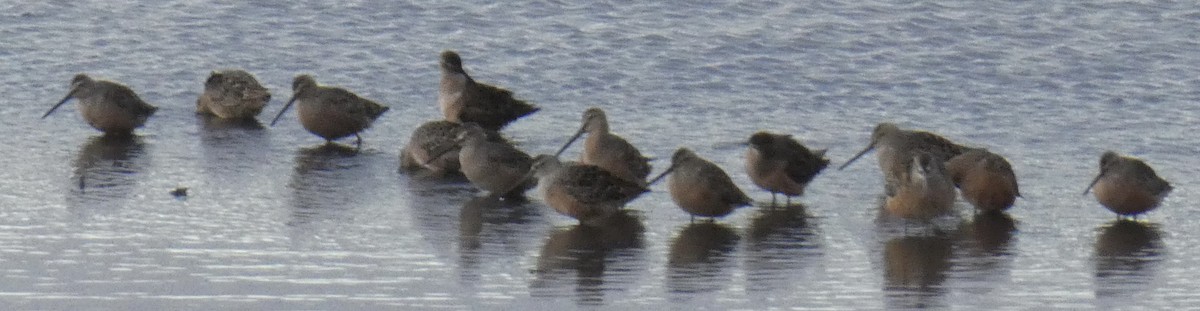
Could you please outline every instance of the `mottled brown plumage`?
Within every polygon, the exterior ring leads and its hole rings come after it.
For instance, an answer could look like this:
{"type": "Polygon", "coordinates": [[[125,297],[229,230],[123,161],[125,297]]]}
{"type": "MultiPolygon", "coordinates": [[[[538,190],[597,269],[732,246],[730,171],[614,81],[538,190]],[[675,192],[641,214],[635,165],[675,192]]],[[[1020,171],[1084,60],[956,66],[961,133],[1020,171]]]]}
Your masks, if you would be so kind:
{"type": "Polygon", "coordinates": [[[462,61],[459,55],[452,51],[444,51],[441,55],[440,67],[443,74],[440,83],[438,100],[440,109],[446,120],[458,123],[471,122],[479,124],[483,128],[494,131],[498,131],[510,123],[520,118],[533,113],[541,109],[515,98],[511,91],[490,85],[477,82],[468,75],[462,65],[462,61]]]}
{"type": "Polygon", "coordinates": [[[539,155],[534,160],[531,173],[538,178],[539,191],[545,203],[560,213],[574,218],[585,224],[597,222],[607,218],[616,213],[627,203],[649,190],[638,184],[619,177],[597,166],[572,162],[562,163],[553,155],[539,155]]]}
{"type": "Polygon", "coordinates": [[[746,153],[745,166],[746,171],[751,180],[758,186],[772,193],[772,203],[777,192],[786,195],[789,205],[791,196],[803,195],[806,185],[828,166],[829,160],[824,157],[825,150],[812,151],[789,135],[758,132],[749,137],[749,147],[746,153]]]}
{"type": "Polygon", "coordinates": [[[268,103],[271,97],[269,91],[260,84],[254,76],[243,70],[234,69],[221,71],[213,71],[204,84],[205,88],[197,100],[197,113],[214,115],[221,118],[232,119],[247,119],[256,117],[268,103]]]}
{"type": "Polygon", "coordinates": [[[905,173],[906,162],[910,161],[916,153],[927,153],[933,158],[943,163],[971,148],[958,145],[947,139],[929,132],[921,131],[901,130],[896,124],[884,122],[877,125],[873,131],[870,144],[841,166],[839,170],[843,169],[860,157],[871,150],[877,150],[877,156],[880,168],[885,179],[885,188],[893,188],[899,176],[905,173]]]}
{"type": "Polygon", "coordinates": [[[643,185],[651,170],[649,159],[643,156],[638,149],[621,137],[609,132],[609,125],[604,111],[598,108],[590,108],[584,112],[581,127],[567,143],[563,145],[555,155],[559,155],[581,136],[585,133],[589,134],[584,142],[584,149],[580,156],[580,162],[600,167],[624,179],[643,185]]]}
{"type": "Polygon", "coordinates": [[[107,134],[122,135],[131,134],[134,129],[143,126],[147,119],[157,111],[157,107],[151,106],[138,97],[130,88],[115,82],[103,80],[94,80],[85,74],[78,74],[73,77],[70,90],[67,95],[43,115],[43,120],[72,98],[78,99],[78,108],[85,121],[94,128],[107,134]]]}
{"type": "Polygon", "coordinates": [[[389,110],[388,106],[383,106],[373,101],[360,97],[353,93],[342,88],[321,86],[310,75],[298,75],[293,82],[293,96],[271,122],[272,127],[294,102],[299,102],[298,113],[301,124],[308,131],[325,139],[327,142],[352,135],[357,136],[356,144],[361,144],[361,137],[358,133],[369,127],[380,115],[389,110]]]}

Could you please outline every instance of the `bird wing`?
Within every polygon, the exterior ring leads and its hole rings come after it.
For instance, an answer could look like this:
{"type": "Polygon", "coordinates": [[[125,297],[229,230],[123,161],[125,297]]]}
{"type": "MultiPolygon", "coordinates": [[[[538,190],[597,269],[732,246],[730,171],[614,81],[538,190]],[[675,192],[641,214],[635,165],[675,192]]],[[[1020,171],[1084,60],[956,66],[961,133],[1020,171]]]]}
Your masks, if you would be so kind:
{"type": "Polygon", "coordinates": [[[808,183],[829,164],[829,160],[821,155],[815,153],[795,140],[789,138],[785,140],[784,144],[776,148],[775,151],[780,153],[781,157],[787,160],[787,165],[785,171],[789,178],[799,183],[808,183]]]}
{"type": "Polygon", "coordinates": [[[636,195],[649,191],[649,190],[634,183],[620,178],[597,166],[581,164],[572,164],[564,168],[562,183],[569,193],[581,202],[587,204],[592,204],[627,200],[636,195]]]}
{"type": "Polygon", "coordinates": [[[512,91],[486,84],[472,82],[474,87],[469,88],[465,104],[459,118],[466,122],[476,122],[486,129],[498,130],[514,120],[540,110],[539,108],[521,100],[514,98],[512,91]]]}

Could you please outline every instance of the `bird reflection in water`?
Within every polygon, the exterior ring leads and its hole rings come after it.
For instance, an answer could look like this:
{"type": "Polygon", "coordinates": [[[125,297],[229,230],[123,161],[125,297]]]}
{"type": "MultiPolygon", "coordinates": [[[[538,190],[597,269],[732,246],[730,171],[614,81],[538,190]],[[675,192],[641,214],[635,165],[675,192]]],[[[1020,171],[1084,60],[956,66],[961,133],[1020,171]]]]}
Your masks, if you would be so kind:
{"type": "Polygon", "coordinates": [[[541,237],[543,228],[537,220],[541,219],[540,206],[526,202],[516,202],[512,200],[502,200],[494,196],[474,196],[461,207],[459,215],[459,238],[458,245],[460,278],[465,286],[479,285],[481,281],[479,273],[480,266],[489,263],[506,263],[525,254],[528,242],[541,237]]]}
{"type": "Polygon", "coordinates": [[[984,256],[989,256],[1004,255],[1008,254],[1008,248],[1014,234],[1017,231],[1016,222],[1008,213],[991,211],[992,212],[980,212],[975,214],[970,222],[966,224],[962,227],[964,237],[968,238],[974,252],[984,256]]]}
{"type": "Polygon", "coordinates": [[[889,308],[898,309],[928,308],[942,306],[941,297],[945,292],[942,283],[947,279],[947,272],[951,266],[953,254],[952,245],[953,240],[949,233],[937,231],[929,235],[914,235],[897,237],[885,242],[883,253],[886,300],[889,308]]]}
{"type": "Polygon", "coordinates": [[[645,229],[635,212],[628,210],[622,210],[595,226],[574,225],[556,230],[547,238],[537,259],[535,277],[530,286],[535,296],[555,296],[555,289],[566,288],[558,283],[572,279],[566,272],[574,272],[575,289],[574,293],[578,303],[582,305],[600,305],[604,303],[605,293],[624,289],[626,283],[631,283],[633,278],[644,273],[647,267],[639,266],[644,262],[639,257],[644,247],[643,236],[645,229]],[[604,284],[608,273],[608,284],[604,284]]]}
{"type": "Polygon", "coordinates": [[[254,184],[250,181],[261,168],[269,165],[272,159],[268,141],[269,136],[260,122],[253,118],[231,119],[222,118],[207,114],[196,114],[196,120],[202,130],[199,135],[205,163],[204,172],[210,179],[210,185],[220,188],[206,191],[218,190],[244,194],[246,188],[254,184]]]}
{"type": "Polygon", "coordinates": [[[746,231],[745,264],[748,289],[755,292],[782,289],[789,284],[786,277],[793,276],[802,271],[805,266],[820,257],[819,240],[812,223],[808,222],[805,205],[794,204],[789,206],[758,209],[746,231]]]}
{"type": "Polygon", "coordinates": [[[338,144],[325,144],[315,147],[302,149],[297,153],[292,179],[288,185],[293,191],[293,211],[288,226],[295,226],[332,217],[337,212],[354,206],[353,202],[362,201],[361,197],[370,192],[371,178],[364,176],[372,173],[372,169],[365,164],[367,157],[360,156],[358,149],[338,144]]]}
{"type": "Polygon", "coordinates": [[[73,165],[74,169],[73,178],[75,186],[71,189],[73,206],[93,208],[107,206],[116,207],[133,192],[138,175],[149,166],[148,159],[145,155],[145,146],[141,138],[136,136],[104,135],[90,138],[80,149],[73,165]]]}
{"type": "Polygon", "coordinates": [[[1095,278],[1097,298],[1127,298],[1143,291],[1152,283],[1158,263],[1163,259],[1164,247],[1159,229],[1154,225],[1127,219],[1121,219],[1110,223],[1102,228],[1095,245],[1095,278]]]}
{"type": "Polygon", "coordinates": [[[678,297],[686,300],[699,297],[693,294],[720,290],[732,282],[730,269],[733,265],[731,254],[735,249],[740,238],[735,231],[725,225],[709,221],[701,221],[686,225],[677,235],[671,243],[668,258],[667,287],[671,293],[690,295],[678,297]]]}
{"type": "Polygon", "coordinates": [[[1011,246],[1017,227],[1016,221],[1005,212],[992,210],[978,212],[967,222],[961,225],[957,241],[962,258],[955,259],[956,271],[966,272],[955,276],[968,281],[962,288],[969,292],[984,295],[996,290],[1011,286],[1012,264],[1015,256],[1011,246]]]}

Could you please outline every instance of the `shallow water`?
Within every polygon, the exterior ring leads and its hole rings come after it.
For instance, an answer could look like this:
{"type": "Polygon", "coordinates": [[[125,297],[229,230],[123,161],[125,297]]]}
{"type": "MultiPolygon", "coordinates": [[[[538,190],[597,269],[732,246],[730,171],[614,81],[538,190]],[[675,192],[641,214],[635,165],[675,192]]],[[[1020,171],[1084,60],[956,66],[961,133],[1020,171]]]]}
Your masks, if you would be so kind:
{"type": "Polygon", "coordinates": [[[0,89],[5,169],[0,170],[0,306],[6,309],[439,309],[605,307],[634,310],[667,304],[679,309],[713,308],[898,309],[1179,308],[1200,304],[1200,243],[1192,190],[1198,185],[1194,103],[1200,101],[1200,6],[1184,1],[1105,1],[1083,4],[974,1],[939,3],[921,1],[788,3],[780,2],[662,4],[636,2],[460,4],[379,1],[266,3],[261,6],[222,2],[19,1],[0,2],[0,89]],[[881,180],[873,159],[821,174],[793,208],[748,207],[714,223],[690,223],[660,186],[629,205],[630,214],[603,229],[582,228],[536,201],[516,203],[483,200],[464,182],[397,173],[397,152],[420,122],[436,119],[437,53],[457,49],[475,79],[509,88],[544,109],[505,131],[529,153],[552,153],[577,126],[584,108],[604,106],[614,130],[666,167],[672,150],[684,145],[725,168],[740,186],[765,205],[771,196],[754,188],[740,168],[744,140],[758,129],[792,133],[840,164],[865,145],[872,127],[882,121],[938,132],[961,143],[989,148],[1012,161],[1024,195],[1006,217],[975,217],[966,203],[957,203],[957,213],[923,229],[908,229],[879,215],[881,180]],[[327,147],[300,127],[292,111],[275,127],[214,121],[191,113],[208,72],[219,68],[245,68],[274,92],[262,121],[278,111],[295,74],[310,73],[322,84],[341,86],[393,107],[364,136],[362,153],[327,147]],[[71,76],[79,72],[127,84],[160,110],[132,141],[106,141],[69,108],[38,119],[67,89],[71,76]],[[1081,191],[1097,171],[1098,155],[1110,149],[1145,159],[1176,187],[1163,206],[1136,223],[1120,222],[1081,191]],[[178,186],[190,189],[185,200],[167,194],[178,186]]]}

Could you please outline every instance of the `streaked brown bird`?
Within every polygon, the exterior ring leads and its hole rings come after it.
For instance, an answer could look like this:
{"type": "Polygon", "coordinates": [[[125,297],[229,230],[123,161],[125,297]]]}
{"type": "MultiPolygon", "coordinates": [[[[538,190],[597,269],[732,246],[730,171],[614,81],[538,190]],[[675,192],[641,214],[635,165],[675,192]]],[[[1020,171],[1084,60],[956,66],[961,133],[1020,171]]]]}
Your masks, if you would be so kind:
{"type": "Polygon", "coordinates": [[[546,204],[561,214],[575,218],[582,224],[595,225],[616,214],[626,204],[649,190],[639,184],[623,179],[597,166],[573,162],[562,163],[557,157],[550,155],[539,155],[534,160],[531,172],[538,180],[539,192],[546,204]]]}
{"type": "Polygon", "coordinates": [[[724,171],[715,164],[698,156],[688,148],[680,148],[672,155],[672,165],[649,183],[652,184],[669,174],[668,186],[672,199],[685,211],[692,215],[693,221],[695,216],[714,218],[728,215],[736,208],[751,205],[754,201],[738,188],[724,171]]]}
{"type": "Polygon", "coordinates": [[[356,145],[361,146],[362,139],[359,133],[369,127],[380,115],[389,110],[388,106],[383,106],[373,101],[360,97],[353,93],[342,88],[319,86],[312,76],[304,74],[296,76],[293,82],[293,95],[271,122],[272,127],[280,118],[295,102],[299,102],[298,111],[300,122],[305,129],[312,133],[325,139],[327,143],[353,134],[356,138],[356,145]]]}
{"type": "Polygon", "coordinates": [[[946,164],[947,170],[953,183],[959,188],[962,196],[978,210],[986,212],[997,212],[1009,209],[1020,194],[1015,174],[1009,162],[1003,157],[984,149],[971,149],[953,158],[946,164]]]}
{"type": "Polygon", "coordinates": [[[1112,151],[1107,151],[1101,156],[1099,173],[1084,192],[1092,191],[1095,197],[1101,204],[1121,217],[1127,216],[1132,217],[1148,212],[1158,207],[1173,188],[1167,181],[1159,177],[1149,165],[1139,159],[1120,155],[1112,151]]]}
{"type": "Polygon", "coordinates": [[[651,168],[648,158],[642,155],[638,149],[621,137],[610,132],[606,114],[602,109],[593,107],[583,113],[581,127],[558,151],[554,156],[559,156],[574,142],[585,133],[589,134],[584,141],[584,148],[580,156],[580,162],[600,167],[619,177],[646,186],[645,178],[649,175],[651,168]]]}
{"type": "MultiPolygon", "coordinates": [[[[423,168],[428,170],[435,175],[442,175],[460,172],[459,153],[461,148],[458,144],[457,137],[465,131],[462,124],[441,120],[437,120],[424,123],[413,131],[408,142],[400,151],[400,161],[402,169],[412,171],[423,168]]],[[[509,143],[498,132],[484,130],[489,141],[504,143],[509,143]]]]}
{"type": "Polygon", "coordinates": [[[745,169],[751,180],[759,187],[772,193],[772,205],[775,205],[775,197],[778,192],[786,196],[786,204],[790,205],[790,197],[804,194],[805,188],[822,170],[828,166],[829,160],[824,157],[825,150],[811,150],[789,135],[764,132],[758,132],[749,137],[749,147],[745,156],[745,169]]]}
{"type": "Polygon", "coordinates": [[[870,142],[867,147],[862,150],[841,166],[839,170],[843,169],[868,152],[877,149],[877,159],[885,180],[885,187],[893,187],[899,177],[907,172],[908,163],[918,151],[927,153],[933,158],[943,163],[969,149],[971,149],[954,143],[947,139],[932,133],[923,131],[902,130],[893,123],[884,122],[877,125],[873,131],[870,142]]]}
{"type": "Polygon", "coordinates": [[[142,127],[148,118],[156,112],[158,108],[150,105],[145,102],[128,87],[115,82],[104,80],[95,80],[82,73],[74,76],[68,94],[43,115],[43,120],[72,98],[78,99],[78,109],[85,121],[94,128],[108,135],[130,135],[135,128],[142,127]]]}
{"type": "Polygon", "coordinates": [[[442,51],[440,65],[442,73],[438,99],[440,109],[447,121],[459,123],[473,122],[488,130],[497,131],[514,121],[520,118],[540,110],[540,108],[514,98],[511,91],[494,86],[477,82],[468,75],[463,67],[461,58],[455,51],[442,51]]]}
{"type": "Polygon", "coordinates": [[[260,84],[254,76],[244,70],[232,69],[231,70],[213,71],[207,79],[204,85],[204,91],[197,100],[196,107],[197,113],[208,114],[227,119],[251,119],[258,115],[270,100],[271,96],[268,90],[260,84]]]}

